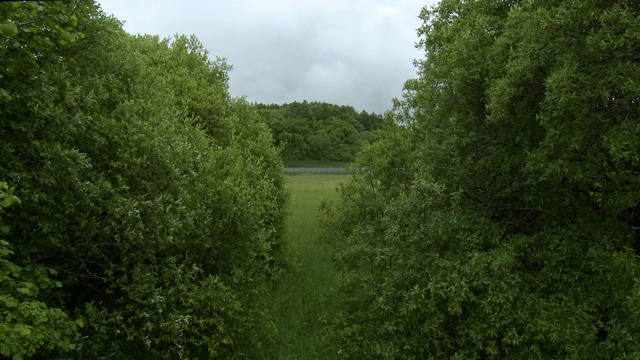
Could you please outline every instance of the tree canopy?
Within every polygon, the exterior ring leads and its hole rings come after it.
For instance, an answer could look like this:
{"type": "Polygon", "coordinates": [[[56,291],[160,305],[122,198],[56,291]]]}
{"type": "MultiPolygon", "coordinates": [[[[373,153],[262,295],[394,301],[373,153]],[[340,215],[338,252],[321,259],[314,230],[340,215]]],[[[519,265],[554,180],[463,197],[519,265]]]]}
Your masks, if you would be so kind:
{"type": "Polygon", "coordinates": [[[552,1],[442,0],[436,7],[422,10],[419,46],[426,56],[416,62],[419,77],[406,82],[404,98],[399,100],[382,139],[356,161],[361,171],[342,189],[343,200],[329,212],[325,232],[340,248],[336,263],[342,273],[343,310],[334,327],[334,335],[343,342],[343,354],[349,358],[419,359],[630,358],[640,356],[640,281],[640,98],[640,42],[640,5],[634,1],[552,1]]]}
{"type": "Polygon", "coordinates": [[[275,143],[281,150],[282,155],[285,160],[324,160],[350,162],[354,160],[357,154],[365,145],[370,144],[379,138],[379,131],[383,124],[382,116],[363,111],[359,113],[351,106],[342,106],[325,103],[304,101],[280,105],[273,104],[269,105],[257,104],[261,117],[273,132],[275,143]]]}
{"type": "Polygon", "coordinates": [[[258,300],[284,263],[281,253],[287,199],[281,161],[268,130],[259,120],[255,108],[228,94],[228,66],[224,59],[211,60],[197,38],[178,35],[170,39],[126,34],[118,20],[105,15],[92,0],[61,2],[13,2],[0,4],[0,112],[3,118],[0,127],[0,290],[0,355],[18,358],[25,356],[79,358],[132,358],[225,357],[239,355],[266,342],[275,330],[258,300]]]}

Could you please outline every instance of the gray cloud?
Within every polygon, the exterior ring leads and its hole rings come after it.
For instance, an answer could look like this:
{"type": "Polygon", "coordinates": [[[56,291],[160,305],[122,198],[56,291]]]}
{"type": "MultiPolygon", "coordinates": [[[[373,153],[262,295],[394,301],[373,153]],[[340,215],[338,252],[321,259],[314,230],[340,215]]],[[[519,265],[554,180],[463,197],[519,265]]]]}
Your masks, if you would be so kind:
{"type": "Polygon", "coordinates": [[[195,34],[213,56],[225,57],[233,67],[230,76],[230,90],[233,96],[246,96],[248,100],[266,103],[284,103],[298,100],[319,101],[353,106],[357,109],[380,113],[390,108],[392,98],[400,96],[404,81],[414,76],[413,60],[422,56],[413,46],[417,39],[416,30],[420,25],[418,15],[422,6],[434,4],[436,0],[326,0],[322,1],[282,0],[193,1],[180,2],[165,0],[107,0],[101,5],[104,11],[126,22],[125,28],[128,32],[158,34],[163,37],[175,34],[195,34]]]}

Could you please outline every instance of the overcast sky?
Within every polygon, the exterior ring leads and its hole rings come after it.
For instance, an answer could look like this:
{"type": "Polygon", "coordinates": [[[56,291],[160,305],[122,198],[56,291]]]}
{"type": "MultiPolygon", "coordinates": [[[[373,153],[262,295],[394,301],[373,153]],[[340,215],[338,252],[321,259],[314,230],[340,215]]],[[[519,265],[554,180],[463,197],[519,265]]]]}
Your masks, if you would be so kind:
{"type": "Polygon", "coordinates": [[[195,34],[210,53],[211,58],[224,57],[233,68],[230,74],[230,91],[233,96],[246,96],[249,101],[279,104],[305,100],[353,106],[358,110],[380,113],[390,109],[392,98],[401,96],[402,86],[407,79],[416,77],[412,61],[423,56],[414,46],[417,40],[416,30],[421,24],[418,16],[422,7],[435,4],[436,0],[192,0],[185,1],[166,0],[101,0],[103,11],[125,22],[124,29],[130,33],[158,34],[163,37],[175,34],[195,34]]]}

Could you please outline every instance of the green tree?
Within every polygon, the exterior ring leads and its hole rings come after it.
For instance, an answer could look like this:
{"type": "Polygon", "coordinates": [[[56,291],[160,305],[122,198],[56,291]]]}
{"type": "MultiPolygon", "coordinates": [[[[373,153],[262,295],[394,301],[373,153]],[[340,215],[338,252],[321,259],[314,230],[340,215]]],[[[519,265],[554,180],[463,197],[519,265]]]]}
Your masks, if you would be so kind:
{"type": "MultiPolygon", "coordinates": [[[[2,321],[0,325],[0,335],[3,340],[0,344],[0,355],[20,359],[26,356],[31,356],[41,349],[47,349],[61,351],[67,351],[75,348],[73,337],[77,335],[79,328],[82,324],[81,320],[72,321],[62,309],[49,307],[43,302],[38,299],[39,291],[51,288],[58,288],[63,285],[50,279],[49,275],[56,275],[56,270],[36,265],[21,267],[8,260],[13,253],[8,242],[0,239],[0,317],[2,321]]],[[[20,200],[14,194],[15,188],[9,188],[7,182],[0,182],[0,215],[3,215],[3,209],[15,204],[19,204],[20,200]]],[[[0,236],[5,236],[9,234],[10,230],[0,218],[0,236]]]]}
{"type": "MultiPolygon", "coordinates": [[[[51,315],[45,323],[50,333],[37,334],[19,348],[2,348],[2,355],[36,354],[42,358],[54,357],[65,349],[65,358],[119,357],[124,358],[228,357],[262,345],[275,330],[258,301],[284,264],[281,251],[287,199],[282,164],[267,128],[259,122],[256,110],[241,99],[231,99],[228,90],[228,66],[223,59],[212,60],[195,37],[176,36],[170,40],[151,36],[132,36],[124,32],[119,21],[103,14],[95,3],[88,1],[0,4],[2,80],[0,139],[0,172],[7,183],[18,186],[22,203],[8,209],[2,219],[11,229],[2,248],[2,256],[13,272],[2,279],[9,297],[32,282],[37,287],[23,297],[41,308],[37,316],[51,315]]],[[[9,320],[5,329],[12,339],[27,333],[9,320]]],[[[28,324],[28,320],[16,320],[15,324],[28,324]]]]}
{"type": "Polygon", "coordinates": [[[427,56],[418,62],[419,78],[406,82],[404,99],[399,101],[392,119],[395,123],[358,163],[362,169],[343,191],[343,201],[329,216],[327,231],[340,245],[337,263],[343,273],[344,313],[337,319],[335,334],[343,341],[344,353],[355,358],[622,358],[639,356],[638,289],[640,234],[640,112],[638,106],[638,42],[633,40],[640,32],[638,4],[632,1],[532,2],[442,0],[434,9],[423,9],[419,45],[427,56]]]}
{"type": "Polygon", "coordinates": [[[341,106],[324,103],[303,101],[280,105],[270,105],[258,104],[257,106],[263,120],[269,127],[273,133],[277,146],[281,149],[283,158],[287,160],[328,160],[350,162],[365,145],[376,141],[379,137],[379,130],[382,125],[382,118],[374,113],[370,114],[364,111],[358,114],[352,106],[341,106]]]}

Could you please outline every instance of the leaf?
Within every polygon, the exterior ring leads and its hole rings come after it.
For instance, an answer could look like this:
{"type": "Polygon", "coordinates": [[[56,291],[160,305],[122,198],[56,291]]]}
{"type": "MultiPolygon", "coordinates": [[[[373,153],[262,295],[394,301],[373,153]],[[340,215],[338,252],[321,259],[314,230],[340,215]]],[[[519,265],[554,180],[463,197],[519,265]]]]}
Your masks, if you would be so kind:
{"type": "Polygon", "coordinates": [[[13,99],[13,98],[10,94],[10,92],[5,89],[0,89],[0,93],[5,99],[9,101],[13,99]]]}
{"type": "Polygon", "coordinates": [[[18,30],[17,26],[13,22],[9,21],[8,22],[3,24],[0,26],[0,30],[5,37],[11,37],[15,36],[18,32],[18,30]]]}
{"type": "Polygon", "coordinates": [[[23,325],[19,325],[15,328],[17,328],[18,332],[22,335],[26,336],[31,334],[31,329],[27,326],[23,325]]]}
{"type": "Polygon", "coordinates": [[[18,303],[18,301],[13,297],[8,297],[4,299],[4,303],[6,307],[10,308],[14,308],[17,307],[18,303]]]}
{"type": "Polygon", "coordinates": [[[28,287],[24,287],[20,288],[16,288],[17,292],[23,295],[30,296],[34,295],[32,290],[28,287]]]}

